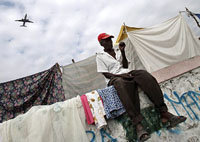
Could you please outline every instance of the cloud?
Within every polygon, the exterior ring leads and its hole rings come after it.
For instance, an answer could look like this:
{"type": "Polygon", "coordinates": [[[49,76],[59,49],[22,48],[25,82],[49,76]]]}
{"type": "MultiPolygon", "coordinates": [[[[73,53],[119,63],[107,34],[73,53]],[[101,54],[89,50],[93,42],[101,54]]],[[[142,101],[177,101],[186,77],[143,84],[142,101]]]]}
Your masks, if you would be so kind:
{"type": "MultiPolygon", "coordinates": [[[[115,40],[124,21],[126,25],[138,27],[146,27],[161,23],[162,22],[177,15],[180,10],[184,10],[185,6],[186,6],[193,11],[198,13],[200,1],[194,0],[170,0],[162,1],[154,0],[150,1],[142,0],[139,1],[133,0],[122,1],[118,0],[112,0],[108,1],[104,0],[99,1],[87,0],[60,0],[56,1],[50,0],[4,0],[0,2],[0,66],[0,82],[8,81],[36,73],[48,69],[57,62],[61,65],[66,65],[71,63],[71,59],[75,59],[77,61],[84,59],[102,50],[97,40],[98,33],[105,32],[115,35],[115,40]],[[27,28],[18,27],[22,24],[14,21],[14,20],[23,18],[26,12],[30,20],[34,21],[34,23],[27,23],[27,28]]],[[[185,16],[191,27],[197,35],[200,35],[200,31],[193,20],[185,16]]]]}

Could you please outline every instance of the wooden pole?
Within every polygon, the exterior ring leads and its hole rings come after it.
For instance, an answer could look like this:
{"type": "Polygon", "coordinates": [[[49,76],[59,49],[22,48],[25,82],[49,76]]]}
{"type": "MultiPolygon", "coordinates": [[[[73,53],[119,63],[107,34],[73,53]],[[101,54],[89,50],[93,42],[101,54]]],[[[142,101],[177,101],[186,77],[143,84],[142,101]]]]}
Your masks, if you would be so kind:
{"type": "Polygon", "coordinates": [[[185,7],[186,11],[188,12],[190,16],[192,16],[195,21],[196,22],[198,27],[200,28],[200,25],[198,21],[192,12],[190,11],[185,7]]]}
{"type": "Polygon", "coordinates": [[[60,67],[60,66],[57,62],[56,65],[60,73],[62,74],[60,67]]]}

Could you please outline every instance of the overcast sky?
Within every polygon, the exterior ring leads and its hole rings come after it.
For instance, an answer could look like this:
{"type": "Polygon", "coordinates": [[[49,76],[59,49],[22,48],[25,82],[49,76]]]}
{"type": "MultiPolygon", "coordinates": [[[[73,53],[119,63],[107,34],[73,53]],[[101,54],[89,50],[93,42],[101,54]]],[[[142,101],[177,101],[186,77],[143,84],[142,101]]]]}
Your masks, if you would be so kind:
{"type": "MultiPolygon", "coordinates": [[[[124,21],[126,25],[137,27],[148,27],[158,24],[178,15],[178,11],[184,11],[186,6],[193,12],[200,13],[200,0],[101,0],[97,1],[93,0],[0,0],[0,82],[3,82],[20,78],[48,69],[57,62],[61,65],[66,65],[71,64],[71,59],[79,61],[88,57],[102,50],[98,43],[97,39],[98,33],[106,32],[115,36],[114,41],[115,41],[122,25],[124,21]],[[34,24],[28,23],[26,28],[20,27],[21,23],[13,21],[15,20],[23,18],[26,13],[28,14],[28,19],[34,21],[34,24]]],[[[200,30],[192,18],[189,18],[183,13],[186,20],[196,35],[200,37],[200,30]]]]}

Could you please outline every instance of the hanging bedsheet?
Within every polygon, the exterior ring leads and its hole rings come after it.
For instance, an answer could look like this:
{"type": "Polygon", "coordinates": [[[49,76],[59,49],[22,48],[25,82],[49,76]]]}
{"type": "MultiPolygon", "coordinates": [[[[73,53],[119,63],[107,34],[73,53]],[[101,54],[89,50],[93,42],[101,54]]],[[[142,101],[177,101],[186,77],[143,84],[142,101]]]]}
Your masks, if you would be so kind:
{"type": "Polygon", "coordinates": [[[27,112],[32,106],[37,105],[41,105],[52,104],[56,102],[63,101],[65,100],[64,91],[62,85],[62,81],[60,69],[58,64],[55,64],[54,66],[47,70],[36,74],[19,79],[0,84],[0,123],[6,120],[8,120],[14,118],[18,115],[27,112]]]}
{"type": "Polygon", "coordinates": [[[178,62],[183,61],[195,56],[200,55],[200,41],[194,34],[189,27],[181,14],[179,14],[179,15],[168,20],[162,23],[148,28],[144,28],[144,29],[127,32],[128,38],[129,39],[125,40],[125,41],[128,46],[126,48],[127,57],[131,62],[135,60],[134,59],[133,55],[136,52],[137,55],[147,71],[152,72],[156,71],[163,68],[174,64],[178,62]]]}
{"type": "Polygon", "coordinates": [[[102,74],[97,72],[96,63],[96,55],[94,55],[84,60],[68,65],[63,67],[63,85],[66,99],[69,99],[74,97],[78,95],[82,95],[93,90],[104,88],[106,87],[105,79],[104,78],[102,74]]]}
{"type": "Polygon", "coordinates": [[[32,107],[29,111],[24,114],[20,115],[13,119],[0,123],[0,137],[3,142],[59,142],[89,142],[84,126],[86,125],[82,121],[82,115],[81,111],[80,111],[82,107],[81,103],[80,96],[62,102],[58,102],[54,104],[50,105],[36,106],[32,107]]]}

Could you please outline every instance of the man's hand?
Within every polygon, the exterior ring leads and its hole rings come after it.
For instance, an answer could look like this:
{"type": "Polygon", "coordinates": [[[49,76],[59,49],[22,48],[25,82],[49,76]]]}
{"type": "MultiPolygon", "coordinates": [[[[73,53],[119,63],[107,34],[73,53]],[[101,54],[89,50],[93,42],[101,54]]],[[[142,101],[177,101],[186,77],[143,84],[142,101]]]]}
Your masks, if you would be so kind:
{"type": "Polygon", "coordinates": [[[119,44],[119,48],[121,52],[122,58],[122,62],[123,68],[128,68],[128,61],[125,54],[125,46],[126,46],[124,42],[120,42],[119,44]]]}
{"type": "Polygon", "coordinates": [[[123,42],[121,42],[120,41],[119,46],[120,51],[124,51],[126,44],[123,42]]]}

